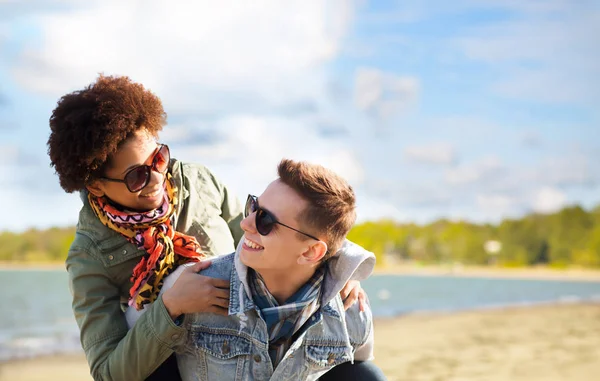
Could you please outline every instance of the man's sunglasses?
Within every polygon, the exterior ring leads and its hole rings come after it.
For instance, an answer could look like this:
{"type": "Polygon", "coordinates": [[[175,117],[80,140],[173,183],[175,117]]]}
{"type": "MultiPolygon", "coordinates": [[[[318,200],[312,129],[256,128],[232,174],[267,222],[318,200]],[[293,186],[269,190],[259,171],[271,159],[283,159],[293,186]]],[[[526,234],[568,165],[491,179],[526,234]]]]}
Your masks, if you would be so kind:
{"type": "Polygon", "coordinates": [[[151,171],[153,170],[159,173],[163,174],[167,171],[170,159],[170,152],[168,146],[162,143],[158,148],[153,157],[151,165],[142,165],[132,168],[125,174],[124,179],[116,179],[105,177],[100,178],[102,179],[114,182],[124,183],[130,192],[134,193],[139,191],[146,187],[150,181],[151,177],[151,171]]]}
{"type": "Polygon", "coordinates": [[[278,224],[302,234],[318,241],[320,241],[320,239],[312,235],[303,232],[280,222],[276,218],[271,212],[260,207],[256,196],[252,195],[248,195],[245,207],[245,218],[256,211],[255,222],[256,228],[260,235],[265,236],[271,232],[275,224],[278,224]]]}

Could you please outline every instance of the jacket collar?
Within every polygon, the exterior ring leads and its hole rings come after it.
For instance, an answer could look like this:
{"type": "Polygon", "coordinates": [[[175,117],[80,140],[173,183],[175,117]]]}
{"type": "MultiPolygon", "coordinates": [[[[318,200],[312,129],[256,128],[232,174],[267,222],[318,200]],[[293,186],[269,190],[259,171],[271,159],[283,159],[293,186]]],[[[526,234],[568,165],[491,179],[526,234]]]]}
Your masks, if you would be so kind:
{"type": "Polygon", "coordinates": [[[239,258],[239,252],[241,248],[242,242],[241,240],[234,255],[234,265],[232,268],[230,279],[230,292],[229,315],[238,315],[247,312],[248,310],[255,309],[256,307],[251,297],[251,293],[248,281],[248,267],[243,264],[239,258]]]}
{"type": "MultiPolygon", "coordinates": [[[[249,284],[248,271],[248,267],[241,262],[240,255],[243,240],[240,240],[233,259],[234,265],[231,272],[230,281],[230,301],[228,311],[229,315],[238,315],[257,308],[252,298],[251,289],[249,284]]],[[[340,319],[343,312],[343,305],[338,305],[335,298],[329,298],[329,300],[321,299],[321,307],[315,315],[319,322],[322,317],[320,313],[340,319]]],[[[328,266],[321,288],[327,284],[332,284],[333,280],[331,275],[331,271],[328,266]]]]}

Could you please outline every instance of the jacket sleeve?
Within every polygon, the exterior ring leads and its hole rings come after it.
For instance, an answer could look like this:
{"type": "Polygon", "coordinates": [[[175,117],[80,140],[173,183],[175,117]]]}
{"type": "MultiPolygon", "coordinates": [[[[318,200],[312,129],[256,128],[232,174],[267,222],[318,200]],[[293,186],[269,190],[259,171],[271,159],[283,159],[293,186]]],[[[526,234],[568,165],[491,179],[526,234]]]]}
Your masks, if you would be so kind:
{"type": "Polygon", "coordinates": [[[226,221],[228,225],[234,240],[234,247],[236,247],[244,233],[240,226],[241,221],[244,217],[244,213],[242,204],[233,192],[217,179],[213,176],[213,180],[216,184],[219,190],[221,197],[221,217],[226,221]]]}
{"type": "Polygon", "coordinates": [[[170,356],[174,348],[185,339],[185,330],[173,323],[160,297],[150,305],[131,330],[127,329],[126,319],[121,309],[119,288],[113,282],[100,259],[90,254],[94,248],[87,247],[72,246],[65,264],[69,275],[69,284],[73,299],[72,306],[75,317],[80,330],[80,339],[94,380],[111,381],[128,381],[143,380],[170,356]]]}

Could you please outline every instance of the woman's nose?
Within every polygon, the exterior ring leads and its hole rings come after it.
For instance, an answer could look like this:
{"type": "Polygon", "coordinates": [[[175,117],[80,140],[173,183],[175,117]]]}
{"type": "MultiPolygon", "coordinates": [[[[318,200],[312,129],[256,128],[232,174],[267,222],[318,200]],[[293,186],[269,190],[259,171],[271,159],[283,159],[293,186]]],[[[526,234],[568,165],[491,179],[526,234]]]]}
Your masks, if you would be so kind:
{"type": "Polygon", "coordinates": [[[153,170],[151,171],[150,172],[150,180],[147,186],[148,187],[153,187],[157,184],[162,184],[164,181],[166,177],[166,173],[164,174],[153,170]]]}

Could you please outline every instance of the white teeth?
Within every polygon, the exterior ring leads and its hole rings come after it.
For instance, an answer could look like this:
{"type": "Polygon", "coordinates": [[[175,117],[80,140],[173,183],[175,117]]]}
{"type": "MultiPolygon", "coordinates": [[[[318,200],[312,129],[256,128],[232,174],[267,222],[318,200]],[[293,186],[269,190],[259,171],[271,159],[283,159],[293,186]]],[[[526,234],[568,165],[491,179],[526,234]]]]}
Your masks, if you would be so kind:
{"type": "Polygon", "coordinates": [[[245,244],[251,248],[256,249],[264,249],[263,247],[251,241],[246,238],[245,237],[244,242],[245,244]]]}
{"type": "Polygon", "coordinates": [[[147,194],[143,195],[143,197],[153,197],[159,194],[160,190],[161,189],[159,189],[154,192],[147,194]]]}

